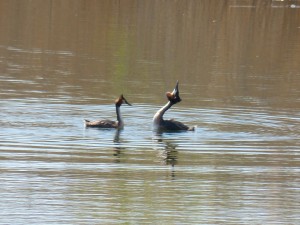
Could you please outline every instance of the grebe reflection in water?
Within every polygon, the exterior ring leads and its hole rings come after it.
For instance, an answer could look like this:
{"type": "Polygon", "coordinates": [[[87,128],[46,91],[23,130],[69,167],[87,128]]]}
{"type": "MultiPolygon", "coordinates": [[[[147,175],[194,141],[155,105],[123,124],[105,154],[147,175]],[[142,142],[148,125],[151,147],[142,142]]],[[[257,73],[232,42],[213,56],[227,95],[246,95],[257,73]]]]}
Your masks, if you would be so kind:
{"type": "Polygon", "coordinates": [[[123,93],[115,102],[117,118],[117,121],[105,120],[100,120],[94,121],[84,120],[84,123],[86,127],[106,128],[110,128],[121,129],[124,127],[124,122],[121,116],[120,108],[123,103],[127,103],[126,104],[131,106],[131,104],[124,98],[123,93]]]}
{"type": "Polygon", "coordinates": [[[178,82],[178,80],[176,84],[176,85],[173,91],[174,92],[167,92],[166,95],[169,101],[160,109],[156,113],[153,118],[153,125],[155,130],[160,131],[194,131],[195,127],[189,127],[178,121],[172,120],[174,119],[168,120],[164,120],[163,117],[166,111],[172,107],[175,104],[181,101],[181,99],[179,95],[178,82]]]}

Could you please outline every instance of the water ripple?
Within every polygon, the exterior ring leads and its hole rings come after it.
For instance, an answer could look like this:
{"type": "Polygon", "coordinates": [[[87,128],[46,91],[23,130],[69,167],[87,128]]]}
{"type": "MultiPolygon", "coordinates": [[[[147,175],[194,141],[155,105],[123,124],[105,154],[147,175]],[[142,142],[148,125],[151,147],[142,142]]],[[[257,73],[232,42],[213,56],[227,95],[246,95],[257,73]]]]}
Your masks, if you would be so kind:
{"type": "MultiPolygon", "coordinates": [[[[237,216],[250,223],[253,214],[261,212],[260,223],[265,218],[265,223],[275,222],[282,211],[287,211],[290,216],[280,221],[293,222],[298,214],[294,209],[299,208],[299,166],[300,159],[299,140],[299,131],[300,117],[298,112],[276,111],[262,108],[258,109],[244,108],[205,108],[201,109],[176,107],[166,114],[166,118],[175,118],[187,124],[198,126],[195,132],[162,133],[158,134],[152,131],[152,116],[160,106],[152,105],[136,104],[132,107],[122,107],[122,113],[126,124],[125,129],[119,132],[115,130],[87,129],[83,126],[83,118],[96,119],[104,118],[115,119],[115,110],[113,105],[95,105],[65,104],[49,100],[47,103],[35,99],[17,100],[3,101],[0,114],[1,138],[0,148],[1,180],[5,183],[0,189],[6,206],[0,203],[2,217],[8,214],[20,219],[26,217],[26,223],[35,224],[36,218],[49,224],[58,222],[54,218],[60,218],[59,223],[71,224],[73,215],[83,214],[83,217],[77,217],[76,223],[92,223],[101,217],[101,222],[118,223],[124,220],[144,219],[144,212],[153,212],[149,218],[159,217],[166,221],[175,219],[181,224],[186,224],[179,212],[187,210],[197,217],[189,219],[189,223],[198,221],[203,216],[202,211],[206,212],[205,220],[231,220],[237,216]],[[134,202],[134,215],[127,209],[122,217],[116,216],[121,209],[128,207],[128,202],[134,202]],[[290,202],[286,209],[280,202],[290,202]],[[213,213],[217,205],[221,212],[213,213]],[[97,215],[92,214],[96,209],[97,215]]],[[[16,224],[23,221],[13,220],[4,220],[16,224]]]]}

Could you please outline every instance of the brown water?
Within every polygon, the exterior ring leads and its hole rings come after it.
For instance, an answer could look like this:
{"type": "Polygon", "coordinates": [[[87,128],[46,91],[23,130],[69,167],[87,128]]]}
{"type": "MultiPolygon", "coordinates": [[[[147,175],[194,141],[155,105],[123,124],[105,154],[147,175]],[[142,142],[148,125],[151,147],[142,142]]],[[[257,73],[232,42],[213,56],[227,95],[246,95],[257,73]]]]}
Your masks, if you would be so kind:
{"type": "Polygon", "coordinates": [[[1,0],[0,5],[0,109],[0,224],[7,224],[297,224],[300,220],[300,112],[300,1],[250,1],[246,0],[162,1],[58,1],[12,1],[1,0]],[[197,126],[196,132],[167,133],[157,134],[152,131],[152,116],[166,101],[164,92],[173,90],[177,78],[180,83],[180,94],[183,100],[166,113],[166,118],[174,118],[187,124],[197,126]],[[114,99],[122,92],[133,105],[121,107],[126,126],[120,133],[114,130],[84,129],[82,119],[115,119],[114,99]]]}

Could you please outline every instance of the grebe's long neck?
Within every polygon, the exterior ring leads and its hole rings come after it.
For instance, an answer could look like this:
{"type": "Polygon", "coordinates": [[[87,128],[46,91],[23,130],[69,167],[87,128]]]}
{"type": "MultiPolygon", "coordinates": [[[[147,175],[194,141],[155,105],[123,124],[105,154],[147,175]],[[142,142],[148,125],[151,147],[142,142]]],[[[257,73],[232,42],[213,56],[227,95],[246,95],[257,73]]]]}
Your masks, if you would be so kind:
{"type": "Polygon", "coordinates": [[[120,110],[120,106],[117,106],[116,104],[116,112],[117,116],[118,126],[121,127],[125,124],[124,123],[122,119],[120,110]]]}
{"type": "Polygon", "coordinates": [[[153,120],[154,125],[159,125],[163,120],[163,116],[166,111],[173,105],[173,102],[172,104],[169,100],[168,103],[162,107],[162,108],[158,110],[156,114],[154,115],[153,120]]]}

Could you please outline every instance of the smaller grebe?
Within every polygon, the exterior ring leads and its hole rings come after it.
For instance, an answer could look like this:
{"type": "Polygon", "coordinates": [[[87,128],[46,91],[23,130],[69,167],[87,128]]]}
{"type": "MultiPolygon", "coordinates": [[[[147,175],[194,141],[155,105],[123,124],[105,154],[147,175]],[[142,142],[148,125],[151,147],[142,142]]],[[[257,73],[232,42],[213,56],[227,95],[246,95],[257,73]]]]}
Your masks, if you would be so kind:
{"type": "Polygon", "coordinates": [[[117,121],[106,120],[102,120],[94,121],[84,120],[85,126],[87,127],[106,128],[114,128],[121,129],[124,127],[124,123],[121,116],[120,110],[120,106],[124,103],[131,106],[131,104],[127,102],[127,101],[122,94],[115,102],[117,118],[117,121]]]}
{"type": "Polygon", "coordinates": [[[167,104],[157,111],[153,118],[153,124],[155,129],[161,131],[179,131],[183,130],[190,131],[194,131],[195,127],[189,127],[178,121],[172,120],[174,119],[168,120],[164,120],[163,117],[164,113],[169,109],[175,104],[181,101],[181,99],[179,95],[178,82],[178,80],[172,93],[167,91],[166,95],[168,99],[169,100],[167,104]]]}

